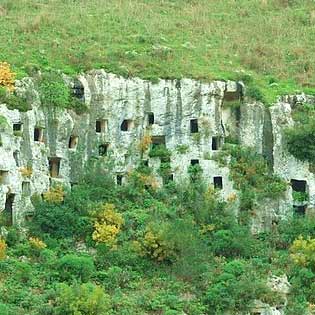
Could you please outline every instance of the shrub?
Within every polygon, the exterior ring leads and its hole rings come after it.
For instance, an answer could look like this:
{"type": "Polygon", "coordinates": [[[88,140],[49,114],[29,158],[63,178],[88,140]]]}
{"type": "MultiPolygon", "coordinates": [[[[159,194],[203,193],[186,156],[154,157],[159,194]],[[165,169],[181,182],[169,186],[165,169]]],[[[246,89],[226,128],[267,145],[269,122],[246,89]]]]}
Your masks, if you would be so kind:
{"type": "Polygon", "coordinates": [[[152,146],[149,152],[149,157],[159,157],[162,161],[166,161],[169,160],[170,156],[171,156],[171,152],[168,150],[164,144],[158,144],[160,145],[156,145],[152,146]]]}
{"type": "Polygon", "coordinates": [[[56,268],[59,272],[60,279],[63,281],[70,281],[74,279],[84,282],[88,281],[95,272],[95,268],[94,263],[92,258],[87,256],[78,256],[70,254],[64,256],[57,261],[56,268]]]}
{"type": "Polygon", "coordinates": [[[307,161],[315,164],[315,146],[313,141],[315,134],[315,123],[311,122],[304,125],[298,125],[291,129],[287,129],[285,133],[288,151],[291,154],[298,159],[302,161],[307,161]]]}
{"type": "Polygon", "coordinates": [[[247,96],[255,100],[260,101],[264,103],[265,102],[265,98],[263,94],[260,89],[252,84],[251,84],[247,87],[246,92],[246,96],[247,96]]]}
{"type": "Polygon", "coordinates": [[[5,103],[9,109],[16,109],[20,111],[25,112],[33,107],[28,103],[26,97],[17,95],[12,92],[8,91],[7,89],[0,86],[0,103],[5,103]]]}
{"type": "Polygon", "coordinates": [[[118,234],[120,233],[122,225],[125,224],[121,214],[115,212],[115,205],[106,203],[97,211],[96,217],[96,221],[94,224],[94,231],[92,235],[93,240],[99,243],[104,243],[110,246],[114,246],[116,243],[118,234]]]}
{"type": "Polygon", "coordinates": [[[14,71],[13,73],[9,64],[5,62],[0,62],[0,86],[7,88],[10,92],[14,91],[15,87],[14,85],[15,81],[15,75],[14,71]]]}
{"type": "Polygon", "coordinates": [[[188,168],[188,174],[190,175],[190,179],[193,181],[196,181],[201,180],[202,171],[203,171],[200,165],[198,164],[194,165],[190,165],[188,168]]]}
{"type": "Polygon", "coordinates": [[[187,145],[179,145],[176,147],[176,151],[180,154],[184,154],[188,152],[189,150],[189,146],[187,145]]]}
{"type": "Polygon", "coordinates": [[[0,303],[0,314],[5,315],[9,315],[9,309],[7,305],[0,303]]]}
{"type": "Polygon", "coordinates": [[[55,71],[50,71],[42,74],[39,84],[39,89],[41,101],[44,106],[49,106],[57,108],[68,108],[70,103],[70,89],[66,86],[61,74],[55,71]]]}
{"type": "Polygon", "coordinates": [[[8,234],[6,236],[6,242],[8,246],[14,246],[16,245],[22,240],[23,236],[21,232],[17,227],[13,226],[8,229],[8,234]]]}
{"type": "Polygon", "coordinates": [[[235,145],[226,145],[224,151],[217,158],[218,162],[223,165],[227,165],[230,169],[230,172],[235,188],[241,191],[240,201],[240,206],[241,210],[248,210],[252,209],[256,199],[269,198],[279,198],[287,190],[287,185],[285,181],[272,174],[265,159],[260,154],[256,153],[250,148],[243,147],[235,145]],[[230,155],[230,159],[226,158],[230,155]]]}
{"type": "Polygon", "coordinates": [[[315,109],[313,105],[303,104],[305,105],[300,105],[295,108],[292,114],[292,116],[295,122],[294,126],[285,130],[285,137],[288,151],[296,158],[302,161],[307,161],[311,163],[315,163],[315,146],[313,141],[315,134],[315,125],[314,121],[315,115],[315,109]]]}
{"type": "Polygon", "coordinates": [[[258,299],[263,300],[270,291],[263,280],[259,278],[259,276],[250,271],[251,267],[246,265],[244,261],[239,260],[235,260],[226,264],[210,285],[206,293],[205,301],[208,307],[209,313],[210,314],[220,315],[224,313],[247,313],[253,305],[254,301],[258,299]]]}
{"type": "Polygon", "coordinates": [[[19,170],[22,176],[24,177],[28,177],[28,178],[32,176],[33,171],[32,168],[28,167],[21,167],[23,168],[19,168],[21,169],[19,170]]]}
{"type": "Polygon", "coordinates": [[[293,216],[295,217],[280,222],[278,228],[280,240],[280,246],[286,248],[287,248],[297,239],[301,236],[307,239],[308,237],[315,238],[315,218],[310,217],[293,216]]]}
{"type": "Polygon", "coordinates": [[[27,223],[31,234],[38,237],[43,237],[44,234],[46,239],[48,233],[51,237],[59,239],[63,239],[71,237],[76,237],[81,238],[89,234],[91,230],[91,224],[90,220],[87,216],[83,216],[75,209],[71,207],[66,204],[61,204],[42,202],[40,202],[35,205],[34,215],[31,221],[27,223]]]}
{"type": "Polygon", "coordinates": [[[29,282],[32,278],[32,266],[29,264],[25,262],[21,262],[17,261],[14,264],[14,279],[19,282],[25,283],[29,282]]]}
{"type": "Polygon", "coordinates": [[[299,238],[295,240],[290,248],[291,255],[290,256],[294,263],[300,266],[304,267],[308,267],[314,271],[315,271],[315,239],[307,238],[309,239],[304,239],[303,237],[299,237],[299,238]]]}
{"type": "Polygon", "coordinates": [[[232,257],[244,257],[248,258],[252,256],[257,255],[258,248],[258,244],[252,237],[247,227],[235,225],[232,229],[226,230],[219,230],[214,232],[210,239],[211,244],[210,245],[215,255],[219,256],[232,257]]]}
{"type": "Polygon", "coordinates": [[[0,239],[0,260],[4,260],[6,257],[6,251],[7,247],[6,242],[2,239],[0,239]]]}
{"type": "Polygon", "coordinates": [[[144,235],[142,240],[138,244],[138,249],[142,255],[147,256],[159,262],[166,261],[173,261],[176,257],[175,249],[175,245],[172,240],[168,239],[167,234],[169,233],[169,229],[171,228],[169,224],[150,224],[147,228],[144,235]]]}
{"type": "Polygon", "coordinates": [[[139,148],[141,153],[142,153],[146,152],[149,148],[152,142],[152,139],[150,135],[144,135],[139,143],[139,148]]]}
{"type": "Polygon", "coordinates": [[[70,286],[63,284],[58,285],[57,290],[57,294],[56,305],[54,314],[57,315],[104,315],[110,314],[111,304],[109,296],[104,292],[102,288],[91,283],[85,283],[87,284],[76,285],[70,286]]]}
{"type": "Polygon", "coordinates": [[[73,109],[76,113],[80,115],[81,114],[86,113],[88,110],[88,105],[84,102],[86,101],[78,99],[75,97],[71,97],[69,108],[73,109]]]}
{"type": "Polygon", "coordinates": [[[85,102],[77,99],[76,97],[72,96],[70,89],[66,84],[63,78],[61,73],[52,70],[43,73],[38,83],[39,87],[39,91],[42,104],[44,106],[56,108],[73,109],[77,114],[81,114],[87,111],[88,108],[85,102]]]}
{"type": "Polygon", "coordinates": [[[30,251],[31,255],[36,257],[40,255],[41,251],[47,247],[47,246],[43,241],[36,237],[30,237],[29,239],[30,251]]]}
{"type": "Polygon", "coordinates": [[[54,203],[59,204],[57,203],[62,203],[64,200],[65,193],[62,186],[57,186],[53,188],[51,188],[47,193],[46,191],[43,195],[44,200],[49,203],[54,203]]]}

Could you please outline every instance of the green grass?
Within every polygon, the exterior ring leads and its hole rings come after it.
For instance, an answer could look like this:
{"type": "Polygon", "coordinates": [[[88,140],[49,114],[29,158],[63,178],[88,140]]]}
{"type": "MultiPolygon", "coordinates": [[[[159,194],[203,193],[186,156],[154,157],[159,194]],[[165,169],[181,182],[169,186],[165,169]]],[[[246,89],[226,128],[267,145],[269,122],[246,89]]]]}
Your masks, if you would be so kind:
{"type": "Polygon", "coordinates": [[[43,68],[58,68],[69,74],[96,68],[103,68],[114,73],[130,76],[137,76],[148,79],[189,77],[208,81],[215,79],[237,79],[246,74],[252,75],[256,86],[260,88],[267,103],[273,102],[276,95],[303,90],[310,92],[315,92],[315,55],[312,50],[315,37],[315,11],[313,1],[309,0],[197,0],[76,0],[21,0],[17,1],[3,0],[0,3],[0,60],[7,61],[13,65],[20,77],[25,75],[28,65],[35,64],[43,68]]]}

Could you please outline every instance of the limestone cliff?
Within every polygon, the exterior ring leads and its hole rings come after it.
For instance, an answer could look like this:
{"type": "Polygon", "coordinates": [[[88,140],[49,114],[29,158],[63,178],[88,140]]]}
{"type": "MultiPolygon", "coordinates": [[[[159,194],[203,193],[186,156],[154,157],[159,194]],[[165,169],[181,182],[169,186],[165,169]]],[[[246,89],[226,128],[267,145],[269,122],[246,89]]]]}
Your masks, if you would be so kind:
{"type": "MultiPolygon", "coordinates": [[[[178,182],[189,179],[188,168],[191,164],[199,164],[203,171],[202,175],[207,182],[220,189],[223,197],[227,199],[233,194],[237,196],[238,192],[234,187],[227,167],[221,167],[213,158],[219,152],[227,137],[238,138],[241,145],[249,146],[266,157],[273,171],[288,182],[288,189],[282,198],[275,200],[265,200],[257,204],[252,226],[253,232],[261,231],[275,223],[280,219],[293,213],[293,205],[291,181],[304,185],[310,196],[308,210],[315,204],[315,178],[308,165],[297,160],[287,153],[283,139],[283,128],[292,124],[291,109],[294,103],[290,97],[280,99],[269,108],[258,102],[246,102],[243,97],[246,89],[242,83],[217,81],[205,83],[187,79],[179,80],[161,80],[157,83],[148,82],[137,78],[127,79],[100,70],[96,70],[80,76],[75,81],[65,77],[65,81],[70,85],[74,93],[86,103],[89,109],[87,113],[79,115],[72,111],[42,105],[32,78],[26,78],[16,83],[18,93],[23,94],[26,90],[30,96],[32,109],[24,113],[14,110],[9,110],[5,104],[0,105],[0,126],[1,130],[0,153],[0,210],[11,212],[13,221],[20,222],[25,215],[32,212],[31,196],[47,191],[51,185],[60,184],[70,187],[77,182],[88,160],[95,158],[104,162],[112,161],[113,165],[112,173],[119,185],[128,179],[126,175],[142,161],[152,167],[159,185],[164,184],[158,172],[161,161],[156,157],[149,157],[147,153],[141,154],[139,144],[145,135],[150,135],[154,146],[163,143],[172,153],[170,158],[171,174],[169,179],[178,182]],[[240,101],[240,109],[234,110],[228,103],[240,101]]],[[[307,98],[302,95],[294,99],[302,103],[307,98]]]]}

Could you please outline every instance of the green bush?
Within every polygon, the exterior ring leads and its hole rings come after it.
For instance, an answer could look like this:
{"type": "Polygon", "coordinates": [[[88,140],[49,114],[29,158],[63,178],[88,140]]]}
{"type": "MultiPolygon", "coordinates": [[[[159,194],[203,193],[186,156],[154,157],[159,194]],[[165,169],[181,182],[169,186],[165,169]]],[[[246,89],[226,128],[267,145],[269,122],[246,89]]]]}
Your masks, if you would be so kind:
{"type": "Polygon", "coordinates": [[[202,172],[203,171],[200,165],[198,164],[194,165],[189,165],[188,169],[188,173],[190,177],[190,179],[194,182],[199,180],[200,182],[201,178],[202,172]]]}
{"type": "Polygon", "coordinates": [[[315,163],[315,146],[314,142],[315,132],[315,125],[314,121],[315,115],[315,108],[313,105],[303,104],[304,105],[299,105],[293,110],[292,115],[293,119],[295,122],[294,126],[286,129],[285,132],[285,137],[287,145],[288,150],[293,156],[302,161],[307,161],[311,163],[315,163]]]}
{"type": "Polygon", "coordinates": [[[210,245],[215,255],[219,256],[232,257],[242,257],[249,258],[254,256],[258,254],[258,250],[260,250],[258,241],[251,237],[250,230],[246,227],[235,225],[232,229],[226,230],[219,230],[214,232],[210,239],[210,245]]]}
{"type": "Polygon", "coordinates": [[[43,73],[39,81],[39,89],[41,101],[43,106],[51,107],[56,108],[73,109],[76,113],[81,114],[87,111],[88,108],[84,101],[79,100],[72,96],[70,89],[66,84],[63,78],[61,73],[52,70],[43,73]]]}
{"type": "Polygon", "coordinates": [[[264,280],[250,270],[250,266],[247,266],[245,262],[236,260],[237,261],[232,261],[226,264],[220,274],[216,276],[213,283],[209,287],[206,293],[205,300],[208,307],[208,315],[220,315],[224,313],[247,313],[253,305],[254,300],[258,299],[263,300],[270,290],[266,286],[264,280]]]}
{"type": "Polygon", "coordinates": [[[59,272],[59,276],[62,281],[69,281],[75,279],[83,282],[87,282],[95,272],[95,268],[94,263],[92,258],[87,256],[79,256],[68,254],[61,258],[56,262],[56,268],[59,272]]]}
{"type": "Polygon", "coordinates": [[[54,311],[54,315],[107,315],[111,314],[111,302],[109,297],[102,288],[91,283],[85,283],[87,284],[69,286],[65,284],[58,285],[57,290],[56,306],[54,311]]]}
{"type": "Polygon", "coordinates": [[[56,71],[51,71],[47,72],[44,72],[39,82],[39,89],[41,101],[44,106],[59,108],[68,108],[70,103],[70,90],[66,85],[63,79],[61,74],[56,71]]]}
{"type": "Polygon", "coordinates": [[[3,315],[10,315],[8,306],[4,304],[0,303],[0,314],[3,315]]]}
{"type": "Polygon", "coordinates": [[[298,125],[292,128],[286,130],[285,134],[287,143],[287,147],[290,154],[291,154],[298,159],[302,161],[307,161],[311,163],[315,163],[315,145],[314,141],[315,133],[315,122],[310,122],[304,125],[298,125]]]}
{"type": "Polygon", "coordinates": [[[279,198],[286,191],[287,187],[286,182],[271,172],[266,161],[263,156],[255,152],[250,148],[243,147],[236,145],[225,145],[223,152],[216,159],[221,165],[225,165],[230,168],[230,172],[235,188],[241,191],[240,206],[241,210],[252,210],[256,200],[260,200],[263,198],[279,198]],[[231,159],[227,159],[229,155],[231,159]]]}
{"type": "Polygon", "coordinates": [[[45,202],[41,202],[36,205],[34,215],[31,222],[28,223],[29,228],[32,235],[36,236],[40,236],[43,234],[47,234],[54,238],[61,239],[69,237],[83,237],[89,234],[92,229],[92,224],[90,220],[87,216],[82,216],[74,209],[66,204],[53,204],[45,202]]]}
{"type": "Polygon", "coordinates": [[[157,145],[153,145],[150,150],[149,153],[149,157],[153,158],[154,157],[158,157],[163,161],[168,161],[171,155],[171,153],[166,147],[164,144],[161,144],[157,145]]]}
{"type": "Polygon", "coordinates": [[[3,103],[5,103],[9,109],[16,109],[22,112],[25,112],[33,108],[31,106],[28,102],[27,99],[21,96],[19,96],[14,93],[9,93],[5,88],[1,87],[0,88],[0,104],[3,103]]]}

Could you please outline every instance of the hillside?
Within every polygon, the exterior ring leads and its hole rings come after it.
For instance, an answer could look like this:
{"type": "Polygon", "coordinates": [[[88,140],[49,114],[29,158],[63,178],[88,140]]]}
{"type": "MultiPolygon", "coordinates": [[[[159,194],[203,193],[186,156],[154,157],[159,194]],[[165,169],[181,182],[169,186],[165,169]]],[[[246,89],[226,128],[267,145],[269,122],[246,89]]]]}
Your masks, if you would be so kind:
{"type": "Polygon", "coordinates": [[[255,83],[261,90],[267,103],[274,101],[277,95],[303,89],[309,91],[314,89],[315,60],[313,49],[315,17],[314,4],[312,0],[300,0],[219,1],[211,0],[191,1],[169,0],[141,1],[119,0],[82,1],[64,0],[44,1],[26,0],[16,1],[2,0],[0,4],[0,60],[10,62],[22,77],[30,67],[35,65],[43,69],[56,68],[70,74],[85,70],[103,68],[109,72],[130,76],[137,76],[154,80],[158,78],[179,78],[186,77],[204,80],[245,78],[250,74],[254,79],[255,83]]]}
{"type": "Polygon", "coordinates": [[[0,315],[315,315],[315,56],[313,51],[315,35],[315,0],[215,0],[0,0],[0,315]]]}

